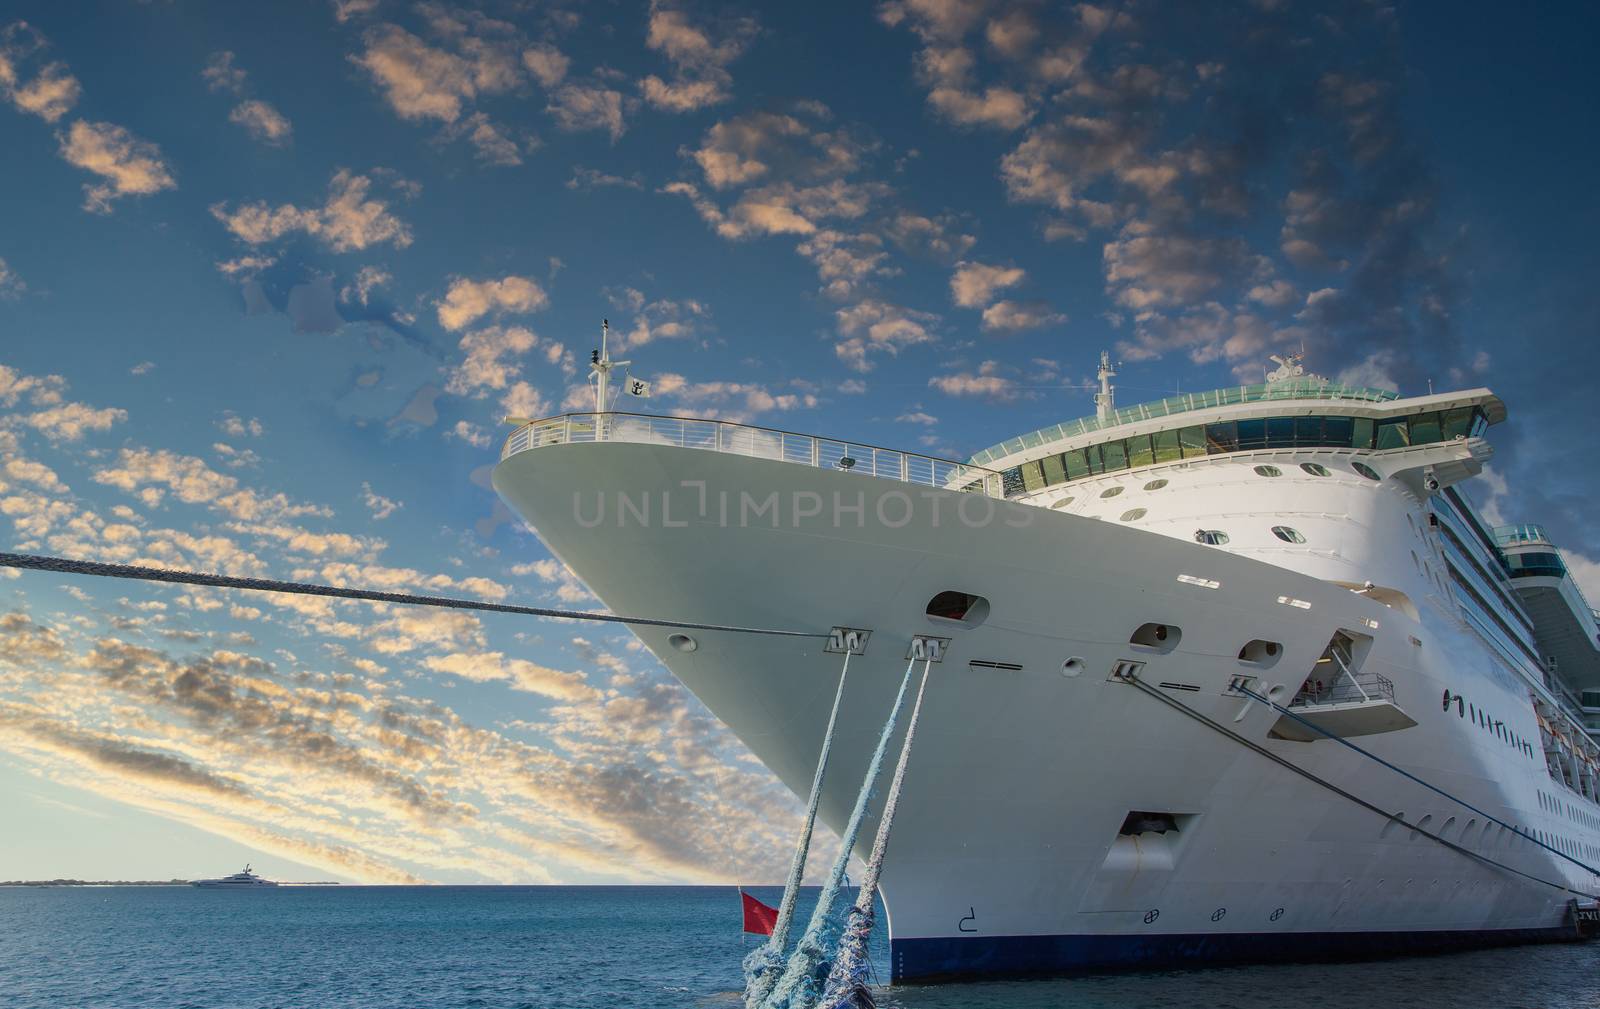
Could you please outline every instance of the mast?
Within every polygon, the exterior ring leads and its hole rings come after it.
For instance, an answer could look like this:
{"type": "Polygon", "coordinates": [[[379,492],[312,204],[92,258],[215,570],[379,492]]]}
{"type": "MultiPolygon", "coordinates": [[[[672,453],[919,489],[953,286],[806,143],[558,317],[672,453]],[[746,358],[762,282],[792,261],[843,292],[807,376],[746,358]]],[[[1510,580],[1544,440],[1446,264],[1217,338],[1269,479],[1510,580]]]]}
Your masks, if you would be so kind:
{"type": "Polygon", "coordinates": [[[1114,410],[1114,386],[1109,382],[1117,373],[1111,364],[1108,351],[1103,350],[1098,371],[1100,390],[1094,397],[1097,408],[1097,418],[1102,422],[1109,421],[1114,410]]]}
{"type": "Polygon", "coordinates": [[[611,361],[608,347],[609,322],[603,318],[602,325],[602,338],[601,347],[591,353],[591,368],[590,375],[595,383],[595,412],[600,413],[608,411],[609,389],[609,372],[616,367],[630,365],[631,361],[611,361]]]}

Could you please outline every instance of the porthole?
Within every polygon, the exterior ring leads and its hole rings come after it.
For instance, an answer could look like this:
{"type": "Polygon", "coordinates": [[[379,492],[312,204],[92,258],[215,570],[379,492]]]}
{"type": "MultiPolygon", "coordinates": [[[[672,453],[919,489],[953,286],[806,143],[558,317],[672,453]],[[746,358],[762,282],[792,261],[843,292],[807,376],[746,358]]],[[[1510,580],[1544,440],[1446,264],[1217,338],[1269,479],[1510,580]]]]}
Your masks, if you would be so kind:
{"type": "Polygon", "coordinates": [[[1062,675],[1069,678],[1076,677],[1081,674],[1085,666],[1085,661],[1083,658],[1074,656],[1065,660],[1062,666],[1062,675]]]}
{"type": "Polygon", "coordinates": [[[695,639],[685,634],[678,633],[671,635],[668,639],[669,645],[680,652],[689,653],[697,650],[698,645],[695,639]]]}
{"type": "Polygon", "coordinates": [[[1265,667],[1269,667],[1277,662],[1282,652],[1282,646],[1277,642],[1260,639],[1254,639],[1244,645],[1238,654],[1239,661],[1265,667]]]}
{"type": "Polygon", "coordinates": [[[1306,473],[1314,476],[1323,477],[1331,476],[1331,471],[1325,466],[1321,464],[1312,462],[1300,463],[1300,468],[1306,473]]]}
{"type": "Polygon", "coordinates": [[[1125,488],[1119,485],[1108,488],[1100,493],[1102,499],[1114,497],[1123,493],[1125,488]]]}
{"type": "Polygon", "coordinates": [[[990,603],[983,597],[964,592],[947,590],[936,594],[928,603],[925,609],[926,615],[940,621],[958,622],[970,627],[980,626],[986,619],[990,611],[990,603]]]}
{"type": "Polygon", "coordinates": [[[1258,475],[1264,477],[1278,477],[1282,476],[1282,472],[1279,467],[1271,465],[1259,465],[1254,467],[1254,472],[1258,475]]]}
{"type": "Polygon", "coordinates": [[[1182,635],[1181,629],[1171,625],[1151,622],[1141,625],[1130,637],[1130,644],[1164,654],[1169,653],[1176,647],[1182,635]]]}
{"type": "Polygon", "coordinates": [[[1279,539],[1289,543],[1298,544],[1302,544],[1306,543],[1306,539],[1302,533],[1295,529],[1285,526],[1274,526],[1271,531],[1279,539]]]}
{"type": "Polygon", "coordinates": [[[1219,546],[1227,544],[1230,540],[1228,534],[1219,530],[1202,530],[1195,531],[1194,537],[1196,542],[1207,545],[1219,546]]]}
{"type": "Polygon", "coordinates": [[[1143,491],[1153,491],[1161,489],[1165,487],[1169,484],[1169,480],[1165,478],[1161,478],[1150,481],[1143,486],[1143,491]]]}
{"type": "Polygon", "coordinates": [[[1141,507],[1128,510],[1120,516],[1120,521],[1127,522],[1135,521],[1144,517],[1147,513],[1147,509],[1141,507]]]}
{"type": "Polygon", "coordinates": [[[1056,501],[1050,506],[1055,509],[1059,509],[1064,508],[1071,504],[1076,498],[1069,496],[1056,501]]]}
{"type": "Polygon", "coordinates": [[[1371,467],[1359,461],[1352,461],[1351,466],[1354,471],[1360,475],[1370,480],[1377,481],[1381,481],[1382,477],[1378,472],[1371,467]]]}

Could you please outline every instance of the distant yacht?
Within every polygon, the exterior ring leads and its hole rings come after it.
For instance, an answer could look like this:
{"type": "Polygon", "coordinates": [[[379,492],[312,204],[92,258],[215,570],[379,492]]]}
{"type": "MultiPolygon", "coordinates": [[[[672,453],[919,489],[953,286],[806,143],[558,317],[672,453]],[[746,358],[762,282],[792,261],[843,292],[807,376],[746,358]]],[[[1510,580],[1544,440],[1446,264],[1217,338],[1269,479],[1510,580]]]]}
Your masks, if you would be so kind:
{"type": "Polygon", "coordinates": [[[280,885],[276,882],[266,879],[252,872],[251,868],[248,863],[242,871],[225,877],[192,881],[192,885],[197,887],[214,888],[231,888],[274,887],[280,885]]]}

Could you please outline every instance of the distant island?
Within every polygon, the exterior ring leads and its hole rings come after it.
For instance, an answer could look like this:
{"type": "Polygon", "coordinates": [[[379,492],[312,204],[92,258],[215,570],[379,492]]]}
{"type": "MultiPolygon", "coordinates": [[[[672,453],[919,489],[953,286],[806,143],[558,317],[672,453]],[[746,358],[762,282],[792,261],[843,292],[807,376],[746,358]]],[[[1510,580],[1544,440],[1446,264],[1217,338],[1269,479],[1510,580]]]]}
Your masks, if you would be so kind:
{"type": "Polygon", "coordinates": [[[47,887],[70,886],[187,886],[192,881],[184,879],[127,881],[123,880],[101,880],[97,881],[59,878],[50,880],[26,880],[0,881],[0,887],[47,887]]]}

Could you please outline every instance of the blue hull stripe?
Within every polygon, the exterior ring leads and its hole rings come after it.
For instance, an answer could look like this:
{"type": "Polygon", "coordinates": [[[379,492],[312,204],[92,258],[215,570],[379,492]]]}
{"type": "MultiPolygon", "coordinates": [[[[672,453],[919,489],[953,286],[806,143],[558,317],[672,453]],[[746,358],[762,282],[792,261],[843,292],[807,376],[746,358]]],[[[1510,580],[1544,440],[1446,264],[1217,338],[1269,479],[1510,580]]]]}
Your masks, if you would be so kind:
{"type": "Polygon", "coordinates": [[[983,936],[893,939],[891,943],[892,980],[908,982],[1137,969],[1162,969],[1224,964],[1288,961],[1347,960],[1445,952],[1504,945],[1578,940],[1579,935],[1573,926],[1532,929],[1394,932],[1238,933],[1139,935],[983,936]]]}

